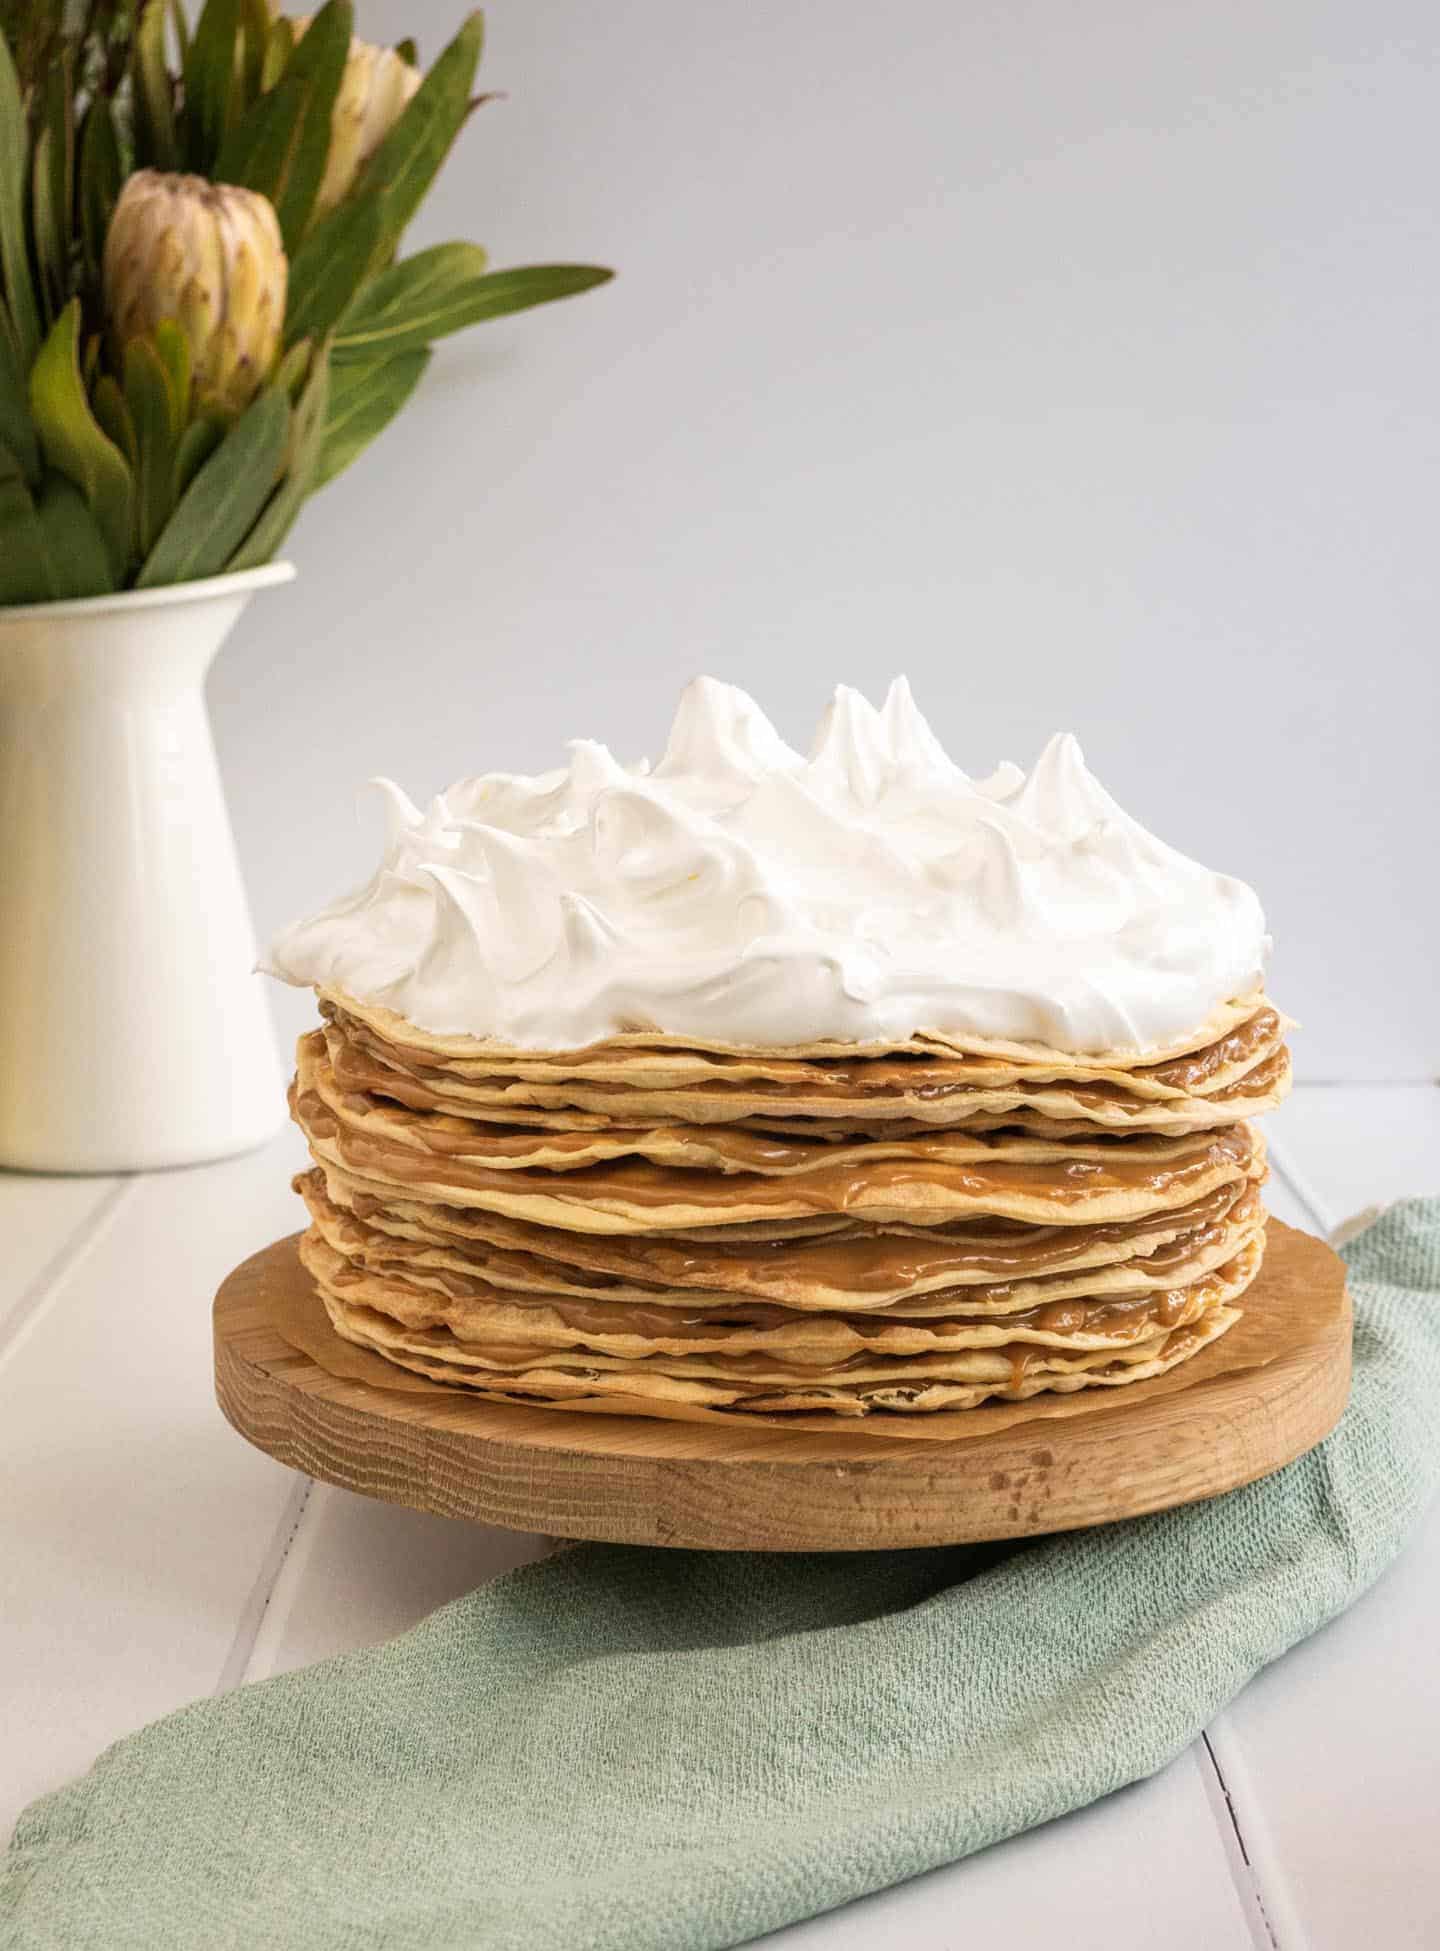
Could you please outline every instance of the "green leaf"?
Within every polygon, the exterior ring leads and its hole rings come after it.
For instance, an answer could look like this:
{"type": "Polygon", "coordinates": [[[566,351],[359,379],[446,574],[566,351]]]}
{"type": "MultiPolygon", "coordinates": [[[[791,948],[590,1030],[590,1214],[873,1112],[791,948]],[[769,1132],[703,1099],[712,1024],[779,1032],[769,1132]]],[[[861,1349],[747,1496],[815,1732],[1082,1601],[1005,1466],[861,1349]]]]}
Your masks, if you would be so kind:
{"type": "Polygon", "coordinates": [[[289,444],[286,457],[287,478],[292,477],[317,456],[327,423],[331,380],[327,347],[321,347],[316,356],[292,417],[289,444]]]}
{"type": "Polygon", "coordinates": [[[173,27],[182,71],[188,57],[190,44],[190,37],[184,2],[184,0],[168,0],[168,13],[173,27]]]}
{"type": "Polygon", "coordinates": [[[246,536],[276,483],[285,452],[290,416],[289,404],[282,389],[272,386],[263,391],[201,467],[184,494],[137,578],[136,587],[163,586],[218,574],[246,536]]]}
{"type": "Polygon", "coordinates": [[[431,358],[428,348],[406,352],[373,364],[349,364],[335,369],[331,377],[331,388],[324,439],[313,485],[316,490],[340,474],[405,406],[431,358]]]}
{"type": "Polygon", "coordinates": [[[353,10],[348,0],[328,0],[295,48],[276,86],[256,102],[227,138],[216,169],[218,179],[263,193],[276,207],[287,254],[294,254],[308,222],[324,172],[331,136],[331,117],[345,67],[353,25],[353,10]]]}
{"type": "Polygon", "coordinates": [[[303,242],[290,265],[285,341],[288,347],[306,337],[322,339],[342,315],[379,261],[383,228],[382,199],[375,193],[344,201],[320,220],[303,242]]]}
{"type": "Polygon", "coordinates": [[[429,343],[430,335],[417,337],[412,329],[419,318],[437,315],[452,302],[456,292],[484,275],[488,259],[482,247],[465,241],[437,245],[388,266],[363,287],[339,322],[334,340],[336,358],[372,360],[400,347],[399,340],[409,337],[415,343],[429,343]]]}
{"type": "Polygon", "coordinates": [[[273,383],[283,387],[293,404],[297,401],[310,369],[312,345],[308,339],[303,339],[288,349],[274,372],[273,383]]]}
{"type": "Polygon", "coordinates": [[[179,166],[179,147],[174,104],[174,90],[165,55],[166,0],[147,0],[139,15],[132,54],[132,115],[136,168],[148,166],[172,172],[179,166]]]}
{"type": "Polygon", "coordinates": [[[5,36],[0,33],[0,275],[3,279],[4,295],[15,330],[22,366],[28,368],[40,343],[41,327],[28,256],[26,212],[26,191],[28,179],[27,122],[15,66],[5,36]]]}
{"type": "Polygon", "coordinates": [[[267,0],[241,0],[240,19],[242,36],[239,105],[241,109],[249,106],[260,93],[265,51],[269,36],[270,10],[267,0]]]}
{"type": "Polygon", "coordinates": [[[50,65],[44,83],[32,169],[32,230],[44,318],[48,325],[56,317],[70,289],[71,214],[73,209],[74,129],[69,49],[50,65]]]}
{"type": "Polygon", "coordinates": [[[203,465],[230,430],[230,422],[222,415],[202,414],[185,428],[177,444],[172,485],[172,501],[178,503],[203,465]]]}
{"type": "Polygon", "coordinates": [[[0,304],[0,444],[12,454],[27,482],[34,483],[39,479],[40,463],[38,444],[29,409],[26,382],[18,361],[11,323],[2,301],[0,304]]]}
{"type": "Polygon", "coordinates": [[[230,131],[215,164],[215,180],[258,191],[275,203],[302,134],[297,112],[300,91],[285,87],[284,77],[278,77],[275,85],[259,97],[230,131]]]}
{"type": "Polygon", "coordinates": [[[108,225],[120,190],[123,172],[113,111],[109,98],[99,94],[92,102],[82,125],[79,147],[79,222],[87,280],[98,283],[108,225]]]}
{"type": "Polygon", "coordinates": [[[394,52],[409,66],[418,67],[418,50],[416,40],[412,37],[407,37],[395,44],[394,52]]]}
{"type": "Polygon", "coordinates": [[[438,246],[392,266],[367,285],[341,322],[335,341],[335,359],[346,362],[414,348],[481,321],[577,294],[609,280],[613,274],[605,268],[579,265],[533,266],[480,275],[465,274],[466,253],[475,252],[483,264],[478,247],[454,244],[438,246]]]}
{"type": "Polygon", "coordinates": [[[236,49],[240,23],[240,0],[205,0],[183,66],[185,153],[189,169],[210,177],[233,118],[236,93],[236,49]]]}
{"type": "Polygon", "coordinates": [[[31,412],[47,462],[67,475],[83,493],[105,539],[116,581],[122,580],[128,553],[131,512],[131,475],[122,453],[101,429],[92,412],[80,374],[77,342],[80,322],[80,302],[73,298],[55,323],[31,370],[29,388],[31,412]]]}
{"type": "Polygon", "coordinates": [[[168,372],[158,352],[143,338],[129,340],[124,353],[125,400],[135,432],[138,455],[136,482],[135,530],[140,558],[148,557],[174,508],[174,474],[178,426],[173,413],[168,372]]]}
{"type": "Polygon", "coordinates": [[[106,374],[100,377],[93,390],[92,405],[97,421],[106,435],[123,454],[133,474],[138,464],[138,446],[134,424],[120,386],[113,376],[106,374]]]}
{"type": "Polygon", "coordinates": [[[0,606],[103,594],[115,587],[103,541],[79,492],[62,475],[47,474],[37,497],[32,500],[16,458],[0,446],[0,587],[0,606]]]}
{"type": "Polygon", "coordinates": [[[56,597],[79,598],[108,593],[118,587],[118,578],[112,567],[106,542],[83,496],[63,474],[48,473],[36,499],[37,521],[49,561],[56,597]]]}
{"type": "Polygon", "coordinates": [[[31,226],[38,277],[37,282],[43,326],[49,326],[56,314],[56,295],[62,274],[64,251],[53,184],[55,172],[54,159],[58,153],[50,126],[43,122],[34,145],[31,176],[31,226]]]}
{"type": "Polygon", "coordinates": [[[279,16],[272,24],[266,44],[261,77],[261,89],[264,94],[276,85],[296,46],[293,25],[285,16],[279,16]]]}
{"type": "Polygon", "coordinates": [[[326,428],[329,388],[329,368],[327,358],[318,356],[293,414],[285,477],[272,494],[247,537],[226,566],[232,571],[252,567],[272,560],[289,531],[314,481],[326,428]]]}
{"type": "Polygon", "coordinates": [[[0,606],[51,600],[54,596],[43,540],[38,525],[35,507],[18,460],[6,447],[0,445],[0,606]]]}
{"type": "Polygon", "coordinates": [[[379,257],[388,258],[428,190],[468,115],[471,91],[483,44],[483,21],[477,11],[468,16],[455,37],[437,59],[408,104],[357,179],[355,195],[377,192],[384,196],[385,219],[379,257]]]}

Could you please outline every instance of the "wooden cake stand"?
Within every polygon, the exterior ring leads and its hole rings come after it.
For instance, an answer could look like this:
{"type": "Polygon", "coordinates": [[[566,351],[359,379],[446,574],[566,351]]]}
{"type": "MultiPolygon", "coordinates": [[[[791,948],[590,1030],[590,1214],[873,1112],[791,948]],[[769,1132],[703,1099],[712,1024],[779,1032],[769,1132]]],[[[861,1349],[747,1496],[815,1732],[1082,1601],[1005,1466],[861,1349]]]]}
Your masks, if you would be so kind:
{"type": "Polygon", "coordinates": [[[1315,1445],[1336,1423],[1349,1393],[1351,1320],[1342,1262],[1324,1244],[1272,1219],[1263,1271],[1245,1297],[1245,1318],[1213,1347],[1240,1357],[1247,1334],[1274,1347],[1276,1323],[1285,1324],[1282,1350],[1260,1365],[1206,1374],[1207,1350],[1185,1367],[1194,1384],[1162,1390],[1159,1382],[1084,1393],[1099,1400],[1085,1413],[1034,1417],[991,1432],[950,1441],[884,1436],[841,1426],[824,1434],[776,1427],[673,1422],[488,1403],[438,1383],[399,1391],[332,1374],[282,1336],[275,1322],[310,1290],[291,1238],[276,1243],[236,1268],[221,1288],[214,1307],[216,1390],[225,1417],[249,1441],[297,1470],[356,1491],[432,1512],[550,1535],[711,1549],[832,1550],[910,1547],[1038,1534],[1102,1523],[1206,1498],[1268,1474],[1315,1445]]]}

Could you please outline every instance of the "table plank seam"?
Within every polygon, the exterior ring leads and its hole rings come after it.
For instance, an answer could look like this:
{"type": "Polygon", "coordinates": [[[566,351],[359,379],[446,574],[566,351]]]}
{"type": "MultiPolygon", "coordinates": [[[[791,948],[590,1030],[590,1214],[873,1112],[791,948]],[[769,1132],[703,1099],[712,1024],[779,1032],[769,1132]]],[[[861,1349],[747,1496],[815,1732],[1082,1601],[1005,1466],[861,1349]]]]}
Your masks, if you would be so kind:
{"type": "Polygon", "coordinates": [[[269,1603],[262,1618],[244,1677],[248,1683],[265,1679],[274,1675],[293,1612],[310,1575],[310,1567],[327,1512],[341,1495],[334,1486],[318,1478],[310,1482],[315,1495],[308,1498],[274,1582],[269,1603]]]}
{"type": "MultiPolygon", "coordinates": [[[[1370,1600],[1279,1664],[1297,1676],[1289,1685],[1270,1672],[1226,1706],[1208,1732],[1242,1815],[1251,1857],[1262,1865],[1262,1881],[1304,1921],[1295,1925],[1281,1912],[1285,1951],[1296,1941],[1335,1946],[1436,1942],[1433,1864],[1423,1815],[1433,1797],[1433,1743],[1425,1744],[1427,1698],[1350,1667],[1369,1650],[1378,1668],[1424,1662],[1431,1647],[1419,1612],[1434,1581],[1434,1526],[1422,1532],[1387,1576],[1391,1590],[1409,1584],[1405,1599],[1370,1600]],[[1363,1794],[1352,1811],[1326,1798],[1331,1780],[1364,1779],[1364,1758],[1385,1756],[1387,1735],[1395,1751],[1417,1754],[1405,1792],[1388,1785],[1393,1770],[1371,1761],[1378,1795],[1363,1794]],[[1332,1692],[1352,1683],[1362,1705],[1317,1738],[1313,1724],[1324,1720],[1332,1692]],[[1399,1808],[1415,1822],[1413,1839],[1385,1816],[1399,1808]],[[1380,1836],[1395,1843],[1395,1860],[1374,1850],[1380,1836]],[[1326,1833],[1322,1809],[1337,1816],[1335,1834],[1326,1833]]],[[[1433,1087],[1377,1094],[1373,1079],[1334,1098],[1316,1090],[1278,1148],[1277,1169],[1321,1225],[1377,1209],[1398,1196],[1435,1188],[1434,1163],[1440,1143],[1440,1096],[1433,1087]]]]}
{"type": "Polygon", "coordinates": [[[96,1246],[139,1182],[137,1175],[116,1180],[105,1195],[71,1230],[0,1320],[0,1370],[23,1344],[31,1329],[42,1319],[51,1300],[62,1288],[70,1274],[96,1246]]]}
{"type": "MultiPolygon", "coordinates": [[[[1212,1728],[1203,1730],[1196,1747],[1211,1809],[1231,1869],[1237,1892],[1258,1951],[1303,1951],[1305,1936],[1295,1923],[1293,1907],[1286,1898],[1283,1868],[1278,1863],[1265,1865],[1255,1839],[1264,1829],[1259,1807],[1248,1794],[1248,1780],[1243,1783],[1237,1757],[1219,1752],[1229,1744],[1212,1728]],[[1284,1916],[1291,1927],[1282,1932],[1277,1921],[1284,1916]]],[[[1322,1236],[1332,1229],[1319,1200],[1282,1143],[1271,1138],[1268,1151],[1277,1177],[1303,1208],[1322,1236]]]]}
{"type": "Polygon", "coordinates": [[[218,1695],[245,1681],[277,1584],[303,1522],[315,1484],[311,1478],[302,1477],[292,1486],[237,1622],[236,1631],[212,1691],[218,1695]]]}
{"type": "Polygon", "coordinates": [[[1290,1942],[1280,1935],[1271,1913],[1264,1884],[1253,1859],[1230,1786],[1208,1730],[1202,1732],[1195,1747],[1208,1800],[1230,1868],[1238,1898],[1257,1951],[1295,1951],[1290,1942]]]}
{"type": "Polygon", "coordinates": [[[1235,1858],[1231,1862],[1256,1935],[1257,1951],[1306,1951],[1314,1941],[1292,1896],[1289,1874],[1272,1842],[1270,1828],[1261,1811],[1259,1798],[1226,1709],[1200,1737],[1209,1769],[1217,1786],[1211,1795],[1214,1813],[1227,1827],[1233,1824],[1235,1858]]]}

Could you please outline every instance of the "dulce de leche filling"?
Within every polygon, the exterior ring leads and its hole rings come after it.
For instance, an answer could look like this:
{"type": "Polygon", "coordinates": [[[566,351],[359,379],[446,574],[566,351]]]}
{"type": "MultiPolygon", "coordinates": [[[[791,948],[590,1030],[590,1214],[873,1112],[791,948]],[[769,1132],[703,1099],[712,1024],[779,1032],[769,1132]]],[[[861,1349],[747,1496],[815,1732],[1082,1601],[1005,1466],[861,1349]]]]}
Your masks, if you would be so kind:
{"type": "Polygon", "coordinates": [[[307,1039],[301,1054],[300,1086],[318,1098],[346,1127],[451,1163],[461,1161],[488,1169],[540,1167],[549,1172],[570,1171],[601,1162],[631,1158],[691,1170],[797,1176],[820,1166],[876,1165],[898,1159],[949,1164],[1005,1158],[1011,1161],[1130,1162],[1168,1161],[1196,1140],[1188,1134],[1139,1134],[1125,1139],[1100,1130],[1060,1142],[1037,1129],[1021,1132],[952,1130],[880,1131],[872,1135],[820,1129],[798,1135],[747,1124],[703,1126],[659,1122],[600,1130],[543,1130],[472,1121],[449,1113],[428,1113],[392,1103],[373,1094],[341,1090],[320,1044],[307,1039]]]}
{"type": "Polygon", "coordinates": [[[790,1362],[812,1366],[833,1366],[835,1342],[854,1346],[855,1358],[943,1350],[947,1340],[961,1346],[978,1331],[999,1332],[1018,1343],[1037,1337],[1080,1336],[1129,1343],[1194,1320],[1235,1286],[1243,1256],[1182,1286],[1099,1300],[1076,1298],[1046,1303],[1002,1315],[962,1312],[898,1330],[892,1317],[797,1316],[791,1309],[747,1300],[701,1309],[581,1300],[567,1295],[513,1294],[441,1269],[416,1270],[411,1263],[343,1238],[349,1264],[328,1276],[335,1290],[368,1285],[370,1275],[399,1285],[409,1326],[449,1326],[461,1340],[471,1339],[489,1316],[503,1315],[511,1331],[487,1330],[476,1343],[492,1361],[540,1361],[557,1346],[553,1331],[544,1341],[530,1341],[515,1332],[514,1313],[544,1314],[547,1327],[563,1329],[571,1347],[628,1336],[663,1343],[669,1353],[678,1349],[727,1350],[737,1340],[774,1334],[790,1362]],[[471,1304],[456,1313],[446,1301],[471,1304]]]}
{"type": "MultiPolygon", "coordinates": [[[[426,1279],[461,1294],[479,1282],[520,1304],[571,1306],[577,1288],[612,1310],[617,1293],[629,1307],[653,1298],[655,1320],[673,1320],[685,1310],[684,1294],[697,1289],[690,1320],[705,1321],[723,1294],[727,1308],[754,1307],[762,1314],[793,1321],[795,1296],[829,1296],[829,1305],[864,1304],[871,1319],[991,1310],[1019,1320],[1021,1299],[1044,1306],[1046,1288],[1065,1287],[1067,1296],[1052,1305],[1067,1307],[1077,1279],[1109,1283],[1117,1259],[1124,1267],[1117,1279],[1131,1290],[1184,1279],[1253,1232],[1262,1218],[1258,1192],[1227,1187],[1183,1211],[1184,1226],[1157,1242],[1138,1235],[1144,1252],[1132,1257],[1104,1252],[1139,1234],[1135,1226],[1089,1229],[1098,1237],[1086,1244],[1083,1229],[1017,1229],[1012,1247],[985,1247],[983,1239],[928,1242],[873,1230],[840,1243],[779,1243],[759,1249],[759,1279],[754,1258],[742,1259],[732,1247],[700,1251],[641,1241],[633,1260],[615,1249],[585,1256],[608,1264],[584,1266],[544,1253],[518,1252],[429,1226],[421,1236],[372,1195],[349,1194],[345,1205],[332,1204],[321,1173],[313,1171],[295,1182],[330,1239],[367,1268],[402,1273],[406,1266],[426,1262],[426,1279]],[[1012,1277],[947,1284],[947,1276],[1008,1271],[1012,1277]],[[1078,1275],[1053,1262],[1078,1256],[1100,1271],[1078,1275]],[[433,1261],[438,1246],[448,1264],[460,1262],[459,1286],[433,1261]],[[1043,1244],[1025,1235],[1050,1233],[1062,1250],[1043,1258],[1043,1244]],[[882,1311],[869,1298],[875,1293],[891,1297],[882,1311]],[[770,1297],[789,1291],[791,1306],[770,1297]]],[[[583,1247],[588,1236],[560,1235],[558,1252],[583,1247]]]]}
{"type": "MultiPolygon", "coordinates": [[[[839,1113],[847,1107],[873,1111],[882,1102],[923,1107],[953,1099],[957,1117],[965,1116],[967,1099],[979,1101],[1005,1087],[1018,1105],[1033,1091],[1055,1090],[1082,1107],[1143,1113],[1148,1099],[1207,1095],[1224,1078],[1215,1102],[1265,1095],[1282,1076],[1279,1014],[1268,1004],[1239,1026],[1195,1053],[1129,1071],[1126,1083],[1087,1074],[1084,1068],[1007,1065],[976,1057],[915,1055],[861,1059],[795,1059],[763,1065],[751,1060],[691,1053],[701,1074],[684,1085],[684,1094],[714,1105],[729,1098],[782,1112],[801,1106],[839,1113]]],[[[415,1109],[465,1112],[465,1093],[454,1077],[416,1052],[387,1041],[333,1004],[325,1003],[326,1038],[337,1081],[344,1090],[379,1093],[415,1109]]],[[[512,1102],[519,1120],[525,1105],[571,1104],[624,1121],[626,1098],[656,1096],[655,1086],[612,1075],[617,1060],[585,1062],[583,1056],[556,1063],[547,1079],[543,1062],[526,1065],[523,1078],[501,1068],[483,1080],[489,1102],[512,1102]]]]}
{"type": "Polygon", "coordinates": [[[860,1298],[931,1291],[956,1282],[1012,1282],[1089,1266],[1104,1267],[1143,1253],[1147,1266],[1177,1265],[1216,1238],[1227,1221],[1239,1222],[1242,1202],[1258,1211],[1258,1197],[1251,1182],[1236,1179],[1166,1215],[1083,1226],[1042,1226],[986,1217],[937,1227],[897,1229],[842,1220],[839,1231],[812,1238],[775,1237],[736,1243],[635,1235],[620,1238],[578,1233],[442,1205],[396,1205],[379,1194],[345,1188],[342,1203],[361,1219],[416,1221],[426,1236],[469,1248],[484,1265],[540,1282],[604,1281],[657,1287],[767,1293],[792,1284],[860,1298]]]}
{"type": "Polygon", "coordinates": [[[1112,1196],[1141,1208],[1152,1201],[1177,1204],[1247,1170],[1256,1148],[1248,1126],[1232,1126],[1175,1144],[1169,1158],[1123,1149],[1123,1139],[1099,1156],[1015,1163],[1004,1158],[971,1162],[917,1157],[814,1167],[777,1179],[750,1172],[686,1171],[632,1159],[544,1175],[523,1168],[499,1171],[447,1153],[429,1141],[421,1152],[349,1125],[318,1092],[305,1089],[294,1094],[294,1114],[310,1139],[336,1147],[343,1162],[392,1184],[502,1194],[519,1204],[527,1194],[561,1206],[610,1205],[624,1209],[692,1214],[843,1214],[871,1209],[906,1211],[971,1202],[1006,1210],[1007,1202],[1043,1201],[1045,1207],[1082,1208],[1112,1196]]]}

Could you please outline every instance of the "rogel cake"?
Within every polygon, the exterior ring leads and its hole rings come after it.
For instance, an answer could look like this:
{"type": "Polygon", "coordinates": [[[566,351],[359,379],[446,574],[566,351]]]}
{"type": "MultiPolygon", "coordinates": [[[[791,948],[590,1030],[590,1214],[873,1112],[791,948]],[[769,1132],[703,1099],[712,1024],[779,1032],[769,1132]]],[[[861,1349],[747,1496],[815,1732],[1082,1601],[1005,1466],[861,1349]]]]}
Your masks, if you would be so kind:
{"type": "Polygon", "coordinates": [[[669,1416],[804,1412],[883,1417],[1142,1381],[1180,1364],[1234,1325],[1264,1252],[1264,1144],[1253,1121],[1288,1090],[1287,1022],[1264,996],[1265,922],[1253,891],[1172,851],[1127,816],[1088,773],[1073,738],[1054,738],[1028,776],[1009,764],[975,782],[950,762],[898,680],[881,710],[839,688],[807,760],[788,747],[744,693],[704,678],[686,690],[661,763],[621,766],[602,745],[576,741],[568,768],[534,778],[497,773],[459,783],[422,812],[390,784],[386,857],[365,888],[283,933],[267,959],[272,973],[318,991],[321,1024],[300,1039],[291,1103],[315,1164],[295,1182],[311,1215],[300,1253],[338,1333],[407,1368],[500,1400],[669,1416]]]}

